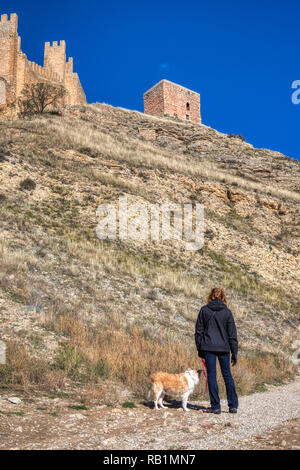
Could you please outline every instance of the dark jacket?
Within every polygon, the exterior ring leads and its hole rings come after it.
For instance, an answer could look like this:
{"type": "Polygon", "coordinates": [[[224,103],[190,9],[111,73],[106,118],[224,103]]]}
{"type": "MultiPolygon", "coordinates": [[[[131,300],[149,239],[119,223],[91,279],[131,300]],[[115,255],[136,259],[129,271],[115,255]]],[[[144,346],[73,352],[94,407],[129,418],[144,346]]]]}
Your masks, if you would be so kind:
{"type": "Polygon", "coordinates": [[[230,352],[237,357],[238,348],[237,331],[232,313],[220,299],[216,299],[203,306],[200,310],[196,324],[195,333],[195,340],[197,349],[200,357],[203,357],[203,351],[230,352]]]}

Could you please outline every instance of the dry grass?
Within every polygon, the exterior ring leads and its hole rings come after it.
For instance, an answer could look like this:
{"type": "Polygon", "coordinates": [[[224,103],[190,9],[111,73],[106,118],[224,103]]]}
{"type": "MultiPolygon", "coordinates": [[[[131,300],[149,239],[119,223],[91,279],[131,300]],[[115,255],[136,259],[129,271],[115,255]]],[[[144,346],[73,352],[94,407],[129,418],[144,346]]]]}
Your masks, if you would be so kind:
{"type": "Polygon", "coordinates": [[[193,166],[186,160],[186,156],[177,154],[176,155],[157,150],[151,145],[123,135],[109,135],[93,129],[90,124],[84,123],[80,120],[80,125],[74,125],[74,121],[69,120],[59,121],[47,118],[39,118],[35,121],[35,125],[43,127],[47,126],[47,132],[52,132],[55,140],[60,139],[71,148],[89,148],[108,158],[139,167],[153,168],[157,168],[179,173],[195,177],[203,177],[210,181],[217,181],[237,186],[246,190],[250,190],[280,198],[285,198],[299,202],[300,196],[298,193],[280,188],[274,186],[248,180],[234,175],[211,164],[193,162],[193,166]]]}
{"type": "MultiPolygon", "coordinates": [[[[67,239],[65,242],[65,248],[68,252],[70,256],[79,259],[92,270],[98,271],[100,266],[105,268],[110,274],[121,274],[133,276],[137,280],[138,277],[146,278],[149,283],[154,287],[158,287],[172,293],[182,293],[187,297],[201,298],[206,296],[207,286],[202,283],[198,276],[192,275],[182,268],[173,267],[160,263],[156,260],[145,262],[145,260],[137,254],[119,248],[113,245],[106,244],[100,241],[95,242],[67,239]]],[[[286,306],[287,300],[282,291],[257,281],[240,268],[229,262],[223,257],[207,249],[208,255],[222,267],[223,275],[221,282],[223,287],[239,293],[239,294],[254,295],[276,306],[286,306]]]]}
{"type": "MultiPolygon", "coordinates": [[[[47,326],[59,334],[70,338],[62,344],[56,359],[56,367],[65,372],[73,379],[96,383],[98,379],[114,379],[129,387],[139,397],[145,396],[149,386],[149,377],[153,372],[161,370],[171,373],[178,373],[190,368],[199,368],[200,362],[195,349],[166,337],[154,340],[149,337],[146,331],[135,327],[122,329],[112,325],[105,328],[91,328],[72,316],[61,315],[53,318],[47,326]]],[[[264,383],[279,383],[288,378],[292,377],[295,370],[293,366],[286,358],[266,353],[262,354],[252,352],[240,357],[237,365],[233,371],[239,393],[243,395],[251,393],[262,387],[264,383]]],[[[203,380],[200,389],[200,395],[204,398],[204,383],[203,380]]],[[[224,385],[220,379],[221,392],[224,397],[224,385]]]]}
{"type": "MultiPolygon", "coordinates": [[[[103,382],[112,380],[131,389],[137,398],[145,398],[149,387],[149,377],[155,371],[162,370],[171,373],[179,373],[191,367],[196,368],[202,367],[197,354],[185,345],[166,338],[159,342],[150,339],[141,329],[135,328],[125,330],[111,326],[106,329],[101,329],[90,328],[71,316],[59,316],[49,321],[47,326],[61,335],[66,335],[69,339],[63,342],[58,350],[54,363],[32,356],[24,346],[19,343],[10,341],[7,344],[7,364],[0,367],[1,388],[12,388],[28,393],[32,390],[38,390],[49,393],[58,389],[63,390],[68,379],[74,381],[78,384],[87,385],[91,393],[97,396],[97,386],[101,389],[103,382]]],[[[251,353],[240,356],[237,366],[232,369],[239,395],[245,395],[263,389],[265,383],[279,383],[292,378],[295,373],[295,368],[289,360],[283,357],[265,353],[251,353]]],[[[203,378],[193,398],[207,398],[205,394],[205,383],[203,378]]],[[[218,378],[221,396],[225,398],[225,390],[219,369],[218,378]]],[[[90,394],[81,391],[81,400],[85,401],[90,394]]],[[[112,399],[107,395],[107,400],[112,399]]]]}
{"type": "Polygon", "coordinates": [[[8,341],[6,344],[6,351],[7,363],[0,366],[0,388],[12,388],[24,391],[26,393],[35,388],[47,392],[59,388],[59,389],[63,388],[65,384],[66,372],[58,369],[54,369],[51,364],[47,361],[32,355],[25,346],[15,341],[8,341]]]}
{"type": "MultiPolygon", "coordinates": [[[[48,247],[55,256],[59,256],[61,252],[65,253],[69,262],[64,272],[73,278],[80,278],[82,266],[88,267],[90,280],[94,281],[89,288],[91,294],[97,299],[97,280],[107,275],[128,276],[135,279],[135,286],[146,284],[150,287],[157,287],[173,295],[182,294],[187,298],[204,298],[208,288],[196,275],[192,275],[183,269],[169,265],[154,258],[149,257],[146,263],[144,258],[138,254],[98,240],[97,242],[78,239],[75,234],[70,232],[67,237],[61,238],[59,244],[54,240],[48,242],[48,247]]],[[[0,235],[0,254],[2,261],[0,276],[0,286],[11,296],[26,303],[30,299],[32,288],[41,288],[44,283],[39,279],[39,284],[34,287],[31,272],[53,271],[55,269],[52,262],[45,258],[41,258],[31,252],[10,247],[4,237],[0,235]]],[[[239,268],[229,263],[219,255],[215,255],[218,266],[222,267],[223,275],[222,283],[223,287],[239,294],[253,295],[275,306],[288,306],[288,300],[279,289],[260,283],[239,268]]]]}
{"type": "Polygon", "coordinates": [[[59,334],[69,337],[69,341],[62,344],[56,358],[56,363],[59,368],[66,370],[71,377],[78,380],[95,381],[98,377],[107,379],[108,378],[117,380],[129,387],[138,395],[144,395],[149,385],[149,376],[156,370],[166,368],[171,372],[176,372],[189,367],[195,367],[200,364],[197,355],[193,354],[181,345],[169,338],[165,338],[161,342],[151,339],[145,331],[135,327],[122,329],[114,325],[99,328],[89,327],[77,319],[71,316],[61,315],[52,319],[47,326],[59,334]]]}

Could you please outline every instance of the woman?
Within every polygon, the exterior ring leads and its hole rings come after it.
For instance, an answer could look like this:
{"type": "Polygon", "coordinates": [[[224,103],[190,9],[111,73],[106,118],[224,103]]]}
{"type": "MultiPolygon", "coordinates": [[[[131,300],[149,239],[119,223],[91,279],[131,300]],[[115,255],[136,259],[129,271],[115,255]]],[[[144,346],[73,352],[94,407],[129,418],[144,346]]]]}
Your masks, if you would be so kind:
{"type": "Polygon", "coordinates": [[[216,359],[218,359],[226,388],[227,398],[230,413],[236,413],[238,406],[238,399],[233,378],[230,369],[230,351],[231,353],[231,364],[234,366],[237,362],[238,344],[236,327],[232,313],[227,307],[225,294],[221,288],[213,288],[210,293],[206,305],[201,308],[196,324],[195,333],[195,339],[199,357],[204,358],[207,370],[207,376],[211,407],[205,411],[211,413],[220,414],[221,410],[218,386],[216,376],[216,359]]]}

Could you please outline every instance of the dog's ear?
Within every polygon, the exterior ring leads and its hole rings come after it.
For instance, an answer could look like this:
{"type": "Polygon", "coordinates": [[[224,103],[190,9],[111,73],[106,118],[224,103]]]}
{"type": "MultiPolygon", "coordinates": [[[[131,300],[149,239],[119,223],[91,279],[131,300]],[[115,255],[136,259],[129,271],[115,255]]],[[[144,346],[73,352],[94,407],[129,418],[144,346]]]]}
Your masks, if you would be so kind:
{"type": "Polygon", "coordinates": [[[204,370],[201,369],[197,370],[197,372],[199,376],[200,377],[203,372],[203,371],[204,370]]]}

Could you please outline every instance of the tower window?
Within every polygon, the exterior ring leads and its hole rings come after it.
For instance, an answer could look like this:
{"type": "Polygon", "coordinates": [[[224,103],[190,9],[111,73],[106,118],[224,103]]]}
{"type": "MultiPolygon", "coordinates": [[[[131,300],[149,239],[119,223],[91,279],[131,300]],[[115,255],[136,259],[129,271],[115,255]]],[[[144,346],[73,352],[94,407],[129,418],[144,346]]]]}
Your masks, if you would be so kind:
{"type": "Polygon", "coordinates": [[[190,103],[186,103],[186,110],[189,111],[190,109],[190,103]]]}
{"type": "Polygon", "coordinates": [[[186,120],[189,120],[190,118],[190,116],[188,115],[186,115],[186,120]]]}

